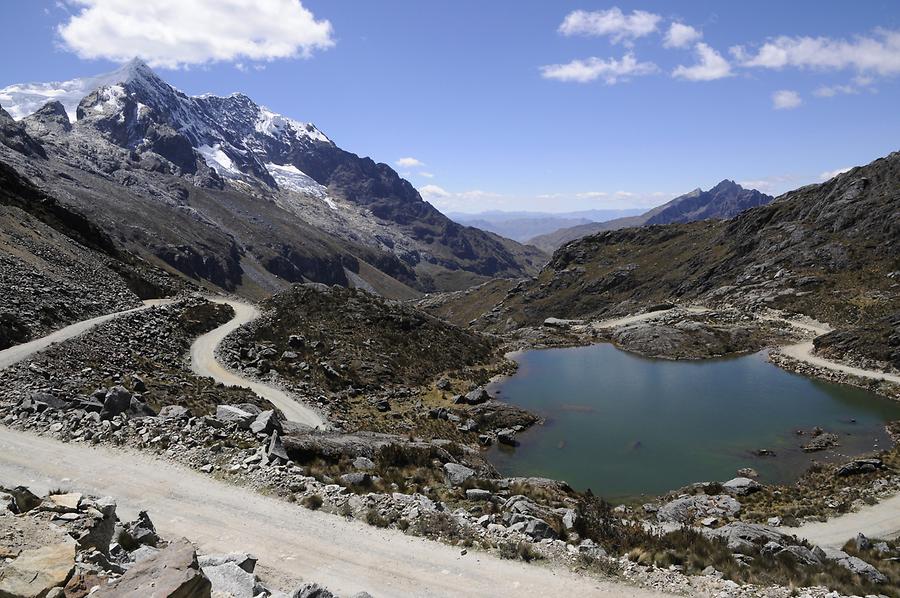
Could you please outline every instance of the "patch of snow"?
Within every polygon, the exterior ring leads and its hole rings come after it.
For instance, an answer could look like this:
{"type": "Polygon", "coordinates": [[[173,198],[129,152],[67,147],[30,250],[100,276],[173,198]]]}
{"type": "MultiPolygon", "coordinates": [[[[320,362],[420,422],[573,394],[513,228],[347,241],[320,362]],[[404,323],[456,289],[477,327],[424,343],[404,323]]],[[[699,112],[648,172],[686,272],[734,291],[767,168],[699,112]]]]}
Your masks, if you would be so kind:
{"type": "Polygon", "coordinates": [[[280,165],[268,162],[265,166],[267,170],[274,179],[280,188],[301,193],[321,199],[330,208],[336,211],[339,209],[337,205],[327,194],[327,189],[293,165],[292,164],[280,165]]]}
{"type": "Polygon", "coordinates": [[[327,136],[310,123],[303,123],[276,113],[264,107],[260,107],[258,116],[255,126],[256,131],[272,137],[281,137],[285,132],[292,133],[298,137],[304,137],[319,141],[330,142],[327,136]]]}
{"type": "Polygon", "coordinates": [[[220,176],[238,176],[242,174],[234,165],[233,161],[229,157],[221,148],[219,144],[212,146],[204,144],[196,149],[203,157],[208,166],[214,169],[220,176]]]}

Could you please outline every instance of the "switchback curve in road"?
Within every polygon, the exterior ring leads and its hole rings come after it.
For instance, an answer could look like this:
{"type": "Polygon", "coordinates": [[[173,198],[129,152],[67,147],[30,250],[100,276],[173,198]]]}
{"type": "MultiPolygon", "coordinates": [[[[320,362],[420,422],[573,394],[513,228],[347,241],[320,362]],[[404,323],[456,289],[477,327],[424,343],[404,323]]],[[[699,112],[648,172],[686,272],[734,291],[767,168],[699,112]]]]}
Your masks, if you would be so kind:
{"type": "Polygon", "coordinates": [[[217,347],[227,336],[242,326],[258,318],[261,314],[253,305],[232,299],[216,297],[207,297],[214,302],[231,306],[235,314],[233,319],[219,327],[197,338],[191,346],[190,355],[192,371],[199,376],[210,377],[216,381],[229,386],[246,388],[270,402],[280,410],[287,420],[315,427],[325,428],[326,423],[317,412],[296,400],[280,389],[243,377],[225,367],[216,357],[217,347]]]}

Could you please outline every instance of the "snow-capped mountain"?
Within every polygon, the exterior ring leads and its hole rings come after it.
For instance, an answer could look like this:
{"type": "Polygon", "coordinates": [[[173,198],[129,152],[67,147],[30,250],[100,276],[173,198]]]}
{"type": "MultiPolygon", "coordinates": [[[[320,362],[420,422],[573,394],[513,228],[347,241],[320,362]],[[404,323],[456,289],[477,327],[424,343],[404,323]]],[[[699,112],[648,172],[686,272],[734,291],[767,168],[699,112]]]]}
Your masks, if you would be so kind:
{"type": "MultiPolygon", "coordinates": [[[[521,276],[532,272],[543,259],[539,252],[498,236],[452,222],[426,202],[411,185],[388,166],[341,149],[315,126],[269,111],[242,94],[189,96],[169,85],[144,63],[136,59],[112,73],[60,83],[12,85],[0,90],[0,103],[17,122],[13,124],[48,151],[49,166],[32,161],[22,169],[36,171],[55,192],[83,203],[85,210],[96,210],[108,197],[81,198],[86,192],[113,182],[142,197],[177,209],[179,213],[216,230],[217,278],[233,281],[243,280],[240,253],[253,254],[261,264],[255,271],[264,279],[264,271],[288,280],[306,279],[345,283],[350,275],[334,271],[359,259],[405,285],[422,290],[463,287],[487,276],[521,276]],[[310,242],[293,241],[299,228],[314,229],[325,236],[312,261],[310,242]],[[72,168],[103,181],[85,181],[73,188],[74,173],[59,171],[72,168]],[[272,235],[272,219],[285,222],[284,239],[272,235]],[[341,254],[337,262],[321,258],[341,254]],[[236,196],[242,205],[236,214],[236,196]]],[[[198,233],[169,228],[164,231],[190,250],[152,248],[153,253],[177,269],[202,277],[209,263],[201,258],[209,249],[196,241],[198,233]]],[[[348,270],[358,278],[357,265],[348,270]]],[[[122,231],[123,239],[137,233],[122,231]]],[[[143,230],[159,225],[144,223],[143,230]]],[[[129,207],[118,202],[116,209],[129,207]]]]}

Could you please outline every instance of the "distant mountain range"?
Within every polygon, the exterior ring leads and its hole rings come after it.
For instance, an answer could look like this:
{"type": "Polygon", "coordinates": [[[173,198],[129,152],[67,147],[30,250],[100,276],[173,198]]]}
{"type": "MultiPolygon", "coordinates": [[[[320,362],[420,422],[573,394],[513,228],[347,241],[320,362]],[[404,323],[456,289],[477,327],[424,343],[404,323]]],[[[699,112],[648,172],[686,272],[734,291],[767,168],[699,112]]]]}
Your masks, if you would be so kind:
{"type": "Polygon", "coordinates": [[[455,223],[422,199],[414,187],[387,165],[344,151],[313,124],[296,121],[259,106],[244,94],[188,96],[169,85],[137,59],[110,74],[58,83],[16,84],[0,90],[0,163],[4,163],[67,209],[83,214],[117,245],[161,268],[247,295],[265,295],[292,282],[308,281],[364,287],[392,297],[411,297],[423,292],[464,288],[492,277],[521,277],[534,273],[547,259],[540,251],[494,234],[455,223]]]}
{"type": "Polygon", "coordinates": [[[632,216],[601,222],[585,223],[561,229],[525,240],[529,244],[551,253],[557,248],[571,241],[599,232],[646,225],[682,223],[710,219],[730,219],[748,209],[770,203],[775,198],[755,190],[746,189],[731,180],[724,180],[708,191],[704,191],[698,188],[637,216],[632,216]]]}
{"type": "Polygon", "coordinates": [[[520,242],[524,242],[534,237],[561,229],[596,222],[601,222],[641,214],[641,209],[608,210],[598,209],[559,213],[516,211],[489,211],[477,213],[447,213],[448,217],[461,224],[480,228],[520,242]]]}
{"type": "MultiPolygon", "coordinates": [[[[463,324],[479,318],[483,327],[498,330],[542,323],[545,318],[601,318],[623,313],[635,313],[649,306],[668,302],[739,307],[753,313],[774,308],[808,315],[835,326],[856,326],[848,335],[832,337],[829,343],[880,347],[880,359],[896,359],[897,333],[892,326],[900,315],[900,192],[900,151],[861,167],[854,168],[821,184],[808,185],[782,195],[775,200],[755,198],[768,204],[744,211],[728,220],[717,219],[602,231],[561,246],[538,276],[520,283],[500,282],[456,295],[431,310],[447,318],[456,314],[463,324]]],[[[702,193],[697,191],[656,210],[645,221],[661,216],[685,219],[707,212],[700,210],[702,193]]],[[[735,184],[727,180],[709,192],[731,198],[741,194],[735,184]]],[[[728,201],[731,210],[747,203],[728,201]]]]}

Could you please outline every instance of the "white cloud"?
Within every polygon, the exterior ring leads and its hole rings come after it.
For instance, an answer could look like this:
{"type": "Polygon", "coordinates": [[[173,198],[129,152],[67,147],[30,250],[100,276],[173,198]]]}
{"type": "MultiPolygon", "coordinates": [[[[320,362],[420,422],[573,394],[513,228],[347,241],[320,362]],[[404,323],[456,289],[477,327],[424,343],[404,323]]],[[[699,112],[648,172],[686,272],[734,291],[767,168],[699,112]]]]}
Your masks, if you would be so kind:
{"type": "Polygon", "coordinates": [[[427,201],[431,201],[436,199],[449,198],[452,194],[441,187],[433,184],[429,184],[419,188],[418,190],[421,196],[427,201]]]}
{"type": "Polygon", "coordinates": [[[297,0],[160,0],[146,1],[124,0],[67,0],[76,12],[56,28],[65,48],[86,59],[105,59],[122,62],[138,56],[154,67],[175,68],[212,62],[263,61],[300,56],[307,57],[315,50],[328,48],[334,44],[332,27],[328,20],[319,20],[297,0]]]}
{"type": "Polygon", "coordinates": [[[578,35],[595,36],[609,36],[612,43],[626,42],[655,32],[662,17],[655,14],[640,10],[636,10],[626,16],[617,6],[607,10],[593,11],[576,10],[568,14],[557,30],[562,34],[568,36],[578,35]]]}
{"type": "Polygon", "coordinates": [[[435,175],[432,173],[423,171],[418,173],[419,176],[427,178],[434,178],[435,175]]]}
{"type": "Polygon", "coordinates": [[[417,159],[413,157],[404,157],[396,160],[395,164],[401,167],[406,168],[420,167],[425,165],[424,163],[417,159]]]}
{"type": "Polygon", "coordinates": [[[821,86],[814,90],[813,94],[818,97],[833,97],[839,95],[856,95],[863,91],[876,92],[875,88],[871,87],[874,81],[873,77],[858,75],[852,79],[852,82],[848,84],[825,86],[821,86]]]}
{"type": "Polygon", "coordinates": [[[824,182],[841,174],[847,172],[853,168],[851,167],[845,167],[843,168],[839,168],[831,171],[827,171],[820,174],[819,179],[824,182]]]}
{"type": "Polygon", "coordinates": [[[670,26],[664,39],[663,46],[669,48],[684,48],[702,38],[702,33],[693,27],[679,22],[673,22],[670,26]]]}
{"type": "Polygon", "coordinates": [[[724,58],[714,49],[705,43],[700,42],[695,45],[695,51],[697,55],[698,61],[695,65],[688,67],[680,64],[673,72],[672,76],[676,78],[680,78],[692,81],[709,81],[731,76],[731,68],[729,62],[724,58]]]}
{"type": "Polygon", "coordinates": [[[797,108],[802,104],[802,100],[800,96],[796,91],[790,90],[780,90],[773,93],[772,96],[773,108],[779,110],[785,110],[797,108]]]}
{"type": "Polygon", "coordinates": [[[821,86],[813,91],[813,95],[820,97],[833,97],[837,95],[850,95],[859,93],[859,89],[851,85],[835,85],[833,86],[821,86]]]}
{"type": "Polygon", "coordinates": [[[731,47],[731,53],[745,67],[780,69],[787,67],[831,70],[852,69],[862,73],[870,73],[884,76],[900,74],[900,31],[878,29],[872,35],[855,37],[852,41],[825,37],[789,36],[781,36],[768,41],[754,51],[748,51],[742,46],[731,47]]]}
{"type": "Polygon", "coordinates": [[[619,60],[614,58],[604,59],[593,57],[583,60],[574,60],[568,63],[544,66],[540,68],[543,78],[569,82],[587,83],[602,78],[608,86],[617,83],[620,79],[651,74],[658,70],[657,66],[650,62],[639,62],[632,53],[628,53],[619,60]]]}

